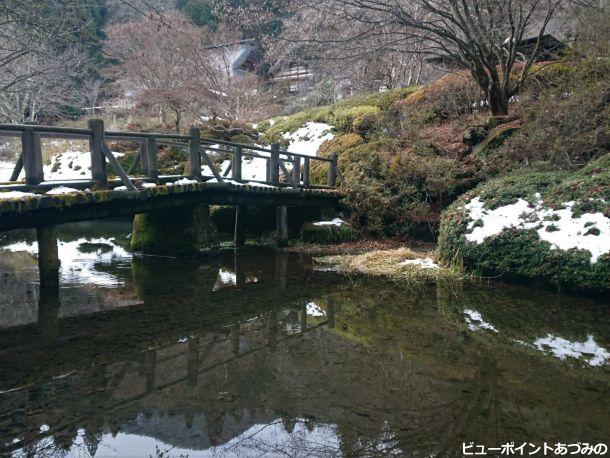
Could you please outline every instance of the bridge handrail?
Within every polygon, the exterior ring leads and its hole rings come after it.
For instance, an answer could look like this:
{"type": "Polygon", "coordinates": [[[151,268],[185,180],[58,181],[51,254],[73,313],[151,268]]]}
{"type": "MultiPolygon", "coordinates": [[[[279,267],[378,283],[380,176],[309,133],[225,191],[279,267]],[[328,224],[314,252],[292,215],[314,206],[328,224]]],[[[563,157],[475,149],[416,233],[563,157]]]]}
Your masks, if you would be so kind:
{"type": "Polygon", "coordinates": [[[109,182],[107,175],[107,162],[129,191],[138,191],[133,182],[139,179],[161,182],[157,167],[158,145],[188,149],[190,172],[189,178],[201,181],[214,178],[221,184],[230,172],[232,181],[254,181],[275,186],[287,186],[295,188],[335,188],[338,171],[336,154],[331,154],[330,158],[311,156],[281,150],[279,144],[273,144],[270,148],[222,140],[201,137],[199,128],[194,127],[190,129],[189,135],[165,133],[105,131],[103,120],[90,119],[87,129],[66,127],[46,126],[35,124],[0,124],[0,136],[21,137],[22,150],[8,184],[0,187],[9,190],[14,182],[16,187],[24,188],[17,182],[21,171],[25,169],[25,185],[31,188],[43,184],[48,185],[49,181],[45,181],[43,171],[41,137],[88,140],[90,145],[92,184],[101,187],[108,186],[109,182]],[[124,170],[110,150],[107,141],[126,141],[138,143],[138,151],[128,171],[124,170]],[[266,180],[244,180],[242,176],[242,164],[243,156],[265,159],[267,163],[266,180]],[[327,175],[327,186],[314,185],[310,184],[310,170],[311,160],[329,164],[327,175]],[[231,155],[231,163],[221,176],[216,165],[205,152],[212,151],[231,155]],[[205,176],[201,173],[202,163],[208,166],[214,176],[205,176]],[[142,175],[135,177],[130,176],[136,171],[139,163],[142,175]],[[287,163],[292,163],[292,170],[287,167],[287,163]],[[279,181],[283,172],[284,181],[279,181]]]}

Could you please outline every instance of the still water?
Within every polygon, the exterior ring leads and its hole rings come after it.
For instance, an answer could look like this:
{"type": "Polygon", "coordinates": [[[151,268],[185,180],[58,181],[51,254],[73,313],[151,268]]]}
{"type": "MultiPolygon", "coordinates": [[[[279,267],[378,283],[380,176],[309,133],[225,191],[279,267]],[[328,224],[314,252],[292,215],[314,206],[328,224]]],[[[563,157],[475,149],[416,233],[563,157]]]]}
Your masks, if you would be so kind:
{"type": "Polygon", "coordinates": [[[317,270],[311,258],[259,249],[228,250],[207,261],[132,256],[128,249],[129,223],[99,222],[60,228],[61,286],[58,294],[41,293],[37,287],[36,247],[31,234],[11,234],[1,240],[5,250],[0,252],[0,456],[128,457],[323,456],[461,456],[464,442],[499,448],[502,444],[601,443],[610,439],[610,303],[497,284],[462,288],[444,286],[409,288],[363,278],[346,278],[335,272],[317,270]]]}

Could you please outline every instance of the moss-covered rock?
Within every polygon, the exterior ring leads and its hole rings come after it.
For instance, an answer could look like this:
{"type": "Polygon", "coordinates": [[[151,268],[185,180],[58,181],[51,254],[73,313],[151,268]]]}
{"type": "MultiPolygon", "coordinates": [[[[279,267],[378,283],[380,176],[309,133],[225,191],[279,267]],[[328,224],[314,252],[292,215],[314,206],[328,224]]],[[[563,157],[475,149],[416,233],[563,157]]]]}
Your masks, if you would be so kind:
{"type": "Polygon", "coordinates": [[[337,224],[329,224],[321,225],[313,223],[305,223],[302,227],[300,233],[300,237],[302,241],[307,243],[330,244],[353,241],[356,237],[355,233],[351,227],[347,223],[337,224]]]}
{"type": "Polygon", "coordinates": [[[440,259],[449,264],[460,264],[484,275],[502,275],[544,284],[550,284],[573,290],[582,290],[600,293],[610,291],[610,153],[577,172],[550,171],[535,167],[516,171],[508,175],[488,182],[467,193],[451,205],[442,215],[438,252],[440,259]]]}

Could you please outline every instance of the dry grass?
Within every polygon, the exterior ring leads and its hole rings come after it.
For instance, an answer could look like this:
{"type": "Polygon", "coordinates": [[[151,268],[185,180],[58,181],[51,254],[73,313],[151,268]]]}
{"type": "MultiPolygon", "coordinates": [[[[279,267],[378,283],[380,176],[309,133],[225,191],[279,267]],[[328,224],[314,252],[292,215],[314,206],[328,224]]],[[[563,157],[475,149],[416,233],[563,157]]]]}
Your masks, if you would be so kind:
{"type": "Polygon", "coordinates": [[[436,246],[434,243],[418,240],[407,237],[399,237],[395,238],[361,238],[355,241],[329,245],[330,244],[318,244],[298,242],[288,247],[282,249],[282,251],[317,256],[345,255],[352,254],[362,254],[374,251],[398,249],[407,245],[413,250],[420,252],[422,256],[427,252],[434,251],[436,246]]]}
{"type": "Polygon", "coordinates": [[[314,258],[315,262],[325,265],[331,265],[337,267],[340,271],[350,274],[360,274],[387,278],[402,283],[406,283],[411,285],[443,282],[458,282],[471,278],[459,269],[445,267],[433,268],[426,268],[416,265],[401,265],[404,260],[427,258],[435,259],[434,252],[401,247],[397,249],[371,251],[366,253],[353,255],[347,254],[314,258]]]}

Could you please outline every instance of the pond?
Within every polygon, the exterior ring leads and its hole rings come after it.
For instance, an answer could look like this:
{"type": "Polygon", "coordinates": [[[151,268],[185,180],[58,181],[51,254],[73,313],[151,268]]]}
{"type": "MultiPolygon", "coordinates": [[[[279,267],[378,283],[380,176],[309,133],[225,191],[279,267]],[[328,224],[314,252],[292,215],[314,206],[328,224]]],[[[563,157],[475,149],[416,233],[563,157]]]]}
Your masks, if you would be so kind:
{"type": "Polygon", "coordinates": [[[610,316],[607,302],[494,283],[459,287],[448,285],[410,287],[318,269],[310,257],[256,248],[223,250],[218,256],[199,260],[132,256],[128,248],[129,223],[110,221],[60,227],[61,287],[58,292],[41,292],[37,286],[36,247],[31,233],[8,234],[0,255],[0,456],[148,457],[267,456],[462,456],[472,446],[484,447],[488,455],[500,455],[500,446],[513,443],[526,455],[544,444],[604,443],[610,436],[610,316]]]}

